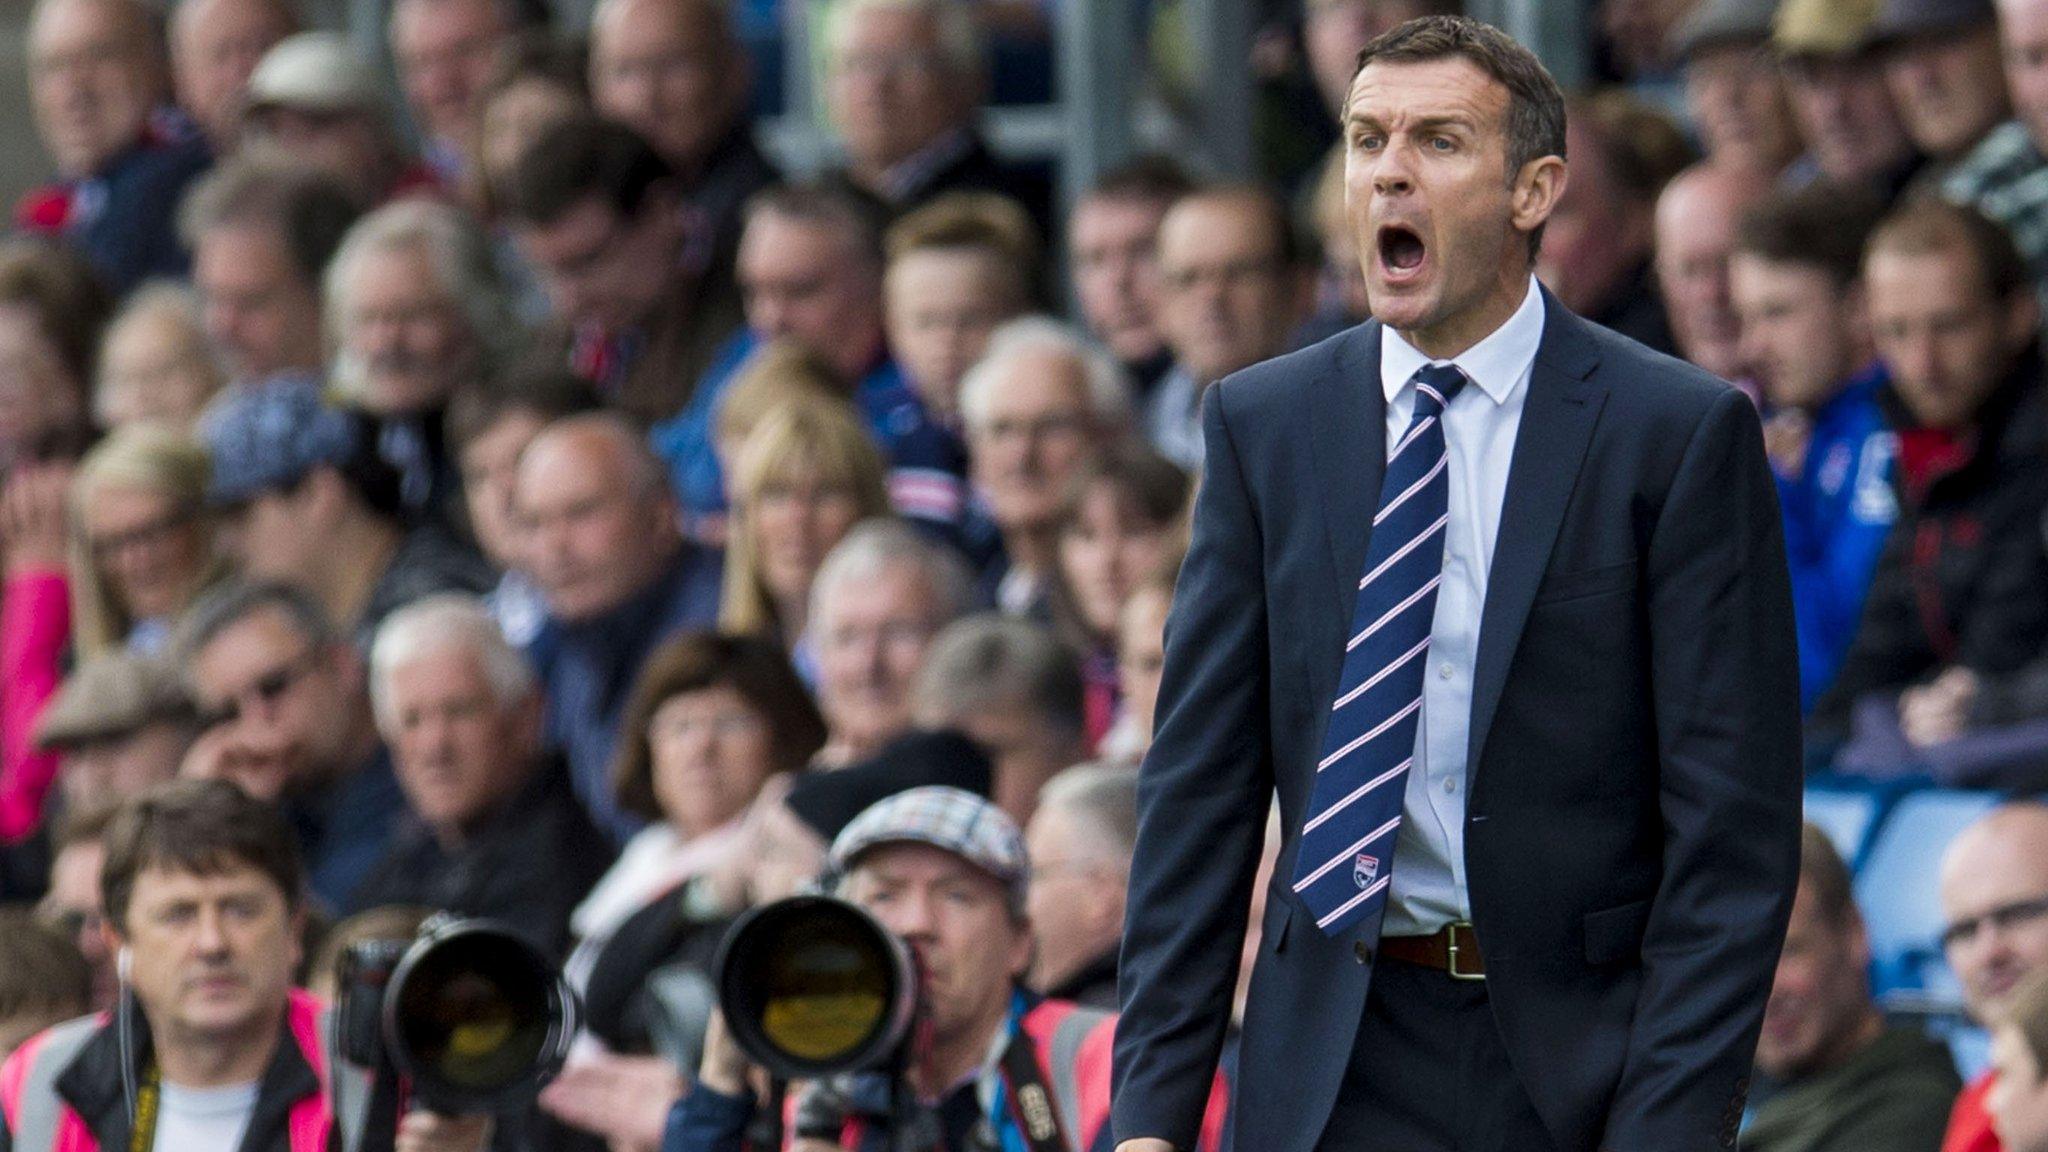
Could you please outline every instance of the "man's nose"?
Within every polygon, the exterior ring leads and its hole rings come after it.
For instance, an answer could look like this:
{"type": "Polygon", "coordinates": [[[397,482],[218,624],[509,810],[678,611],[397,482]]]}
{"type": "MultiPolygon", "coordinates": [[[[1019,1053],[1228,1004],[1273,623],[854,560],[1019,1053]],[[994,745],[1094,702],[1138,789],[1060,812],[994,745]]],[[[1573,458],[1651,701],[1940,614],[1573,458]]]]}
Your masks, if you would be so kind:
{"type": "Polygon", "coordinates": [[[1372,186],[1375,193],[1382,195],[1406,194],[1414,190],[1413,174],[1407,147],[1400,145],[1388,145],[1372,167],[1372,186]]]}
{"type": "Polygon", "coordinates": [[[198,914],[194,942],[195,948],[204,953],[217,953],[226,949],[227,937],[221,912],[216,909],[204,909],[198,914]]]}

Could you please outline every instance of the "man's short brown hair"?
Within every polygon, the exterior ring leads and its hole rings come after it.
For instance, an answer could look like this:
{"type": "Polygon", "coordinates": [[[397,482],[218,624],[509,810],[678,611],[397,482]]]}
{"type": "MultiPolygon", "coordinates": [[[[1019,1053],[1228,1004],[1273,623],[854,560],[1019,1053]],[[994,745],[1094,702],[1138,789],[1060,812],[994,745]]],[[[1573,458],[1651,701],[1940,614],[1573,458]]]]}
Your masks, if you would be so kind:
{"type": "Polygon", "coordinates": [[[1819,181],[1799,189],[1775,193],[1749,208],[1739,220],[1733,251],[1772,263],[1806,266],[1825,273],[1839,291],[1859,279],[1864,247],[1884,208],[1881,199],[1864,187],[1819,181]]]}
{"type": "Polygon", "coordinates": [[[103,905],[109,922],[126,932],[126,914],[138,875],[148,869],[161,869],[200,875],[217,875],[239,866],[255,869],[276,885],[289,910],[301,906],[303,868],[292,832],[275,807],[257,801],[232,784],[217,780],[183,780],[167,783],[133,797],[120,808],[106,834],[106,856],[101,879],[103,905]]]}
{"type": "Polygon", "coordinates": [[[1975,208],[1930,197],[1911,200],[1887,216],[1870,235],[1863,256],[1866,269],[1871,258],[1880,252],[1908,255],[1944,254],[1959,250],[1973,258],[1984,286],[1994,299],[2002,301],[2031,287],[2025,263],[2008,231],[1975,208]]]}
{"type": "Polygon", "coordinates": [[[92,971],[73,939],[41,921],[26,907],[0,907],[0,1022],[10,1022],[34,1013],[59,1021],[85,1012],[91,1009],[92,971]]]}
{"type": "Polygon", "coordinates": [[[1858,919],[1859,913],[1854,897],[1851,871],[1833,843],[1821,829],[1808,822],[1802,829],[1799,883],[1809,888],[1824,919],[1833,926],[1844,927],[1858,919]]]}

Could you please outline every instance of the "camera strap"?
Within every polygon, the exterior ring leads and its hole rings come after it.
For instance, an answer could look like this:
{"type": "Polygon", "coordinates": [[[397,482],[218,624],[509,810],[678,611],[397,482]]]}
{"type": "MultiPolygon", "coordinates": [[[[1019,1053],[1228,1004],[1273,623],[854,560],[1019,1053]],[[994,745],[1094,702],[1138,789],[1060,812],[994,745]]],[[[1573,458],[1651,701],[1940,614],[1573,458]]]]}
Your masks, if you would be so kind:
{"type": "Polygon", "coordinates": [[[1072,1146],[1062,1132],[1052,1092],[1046,1082],[1031,1039],[1022,1028],[1013,1028],[1000,1060],[1000,1070],[1009,1112],[1030,1152],[1073,1152],[1072,1146]]]}

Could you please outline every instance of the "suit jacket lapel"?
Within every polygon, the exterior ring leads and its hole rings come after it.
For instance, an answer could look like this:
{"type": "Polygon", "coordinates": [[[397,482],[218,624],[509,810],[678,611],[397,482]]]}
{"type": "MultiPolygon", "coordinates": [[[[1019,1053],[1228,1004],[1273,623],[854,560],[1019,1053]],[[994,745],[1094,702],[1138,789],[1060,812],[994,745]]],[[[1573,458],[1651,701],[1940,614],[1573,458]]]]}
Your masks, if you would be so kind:
{"type": "Polygon", "coordinates": [[[1311,401],[1315,408],[1311,437],[1331,564],[1330,579],[1336,605],[1334,619],[1340,629],[1351,619],[1385,467],[1385,399],[1379,380],[1381,325],[1370,322],[1352,330],[1339,344],[1327,375],[1312,391],[1311,401]]]}
{"type": "Polygon", "coordinates": [[[1546,322],[1515,443],[1482,617],[1474,678],[1467,767],[1468,775],[1476,771],[1531,604],[1546,568],[1589,442],[1606,396],[1606,386],[1587,380],[1599,356],[1573,316],[1545,290],[1546,322]]]}

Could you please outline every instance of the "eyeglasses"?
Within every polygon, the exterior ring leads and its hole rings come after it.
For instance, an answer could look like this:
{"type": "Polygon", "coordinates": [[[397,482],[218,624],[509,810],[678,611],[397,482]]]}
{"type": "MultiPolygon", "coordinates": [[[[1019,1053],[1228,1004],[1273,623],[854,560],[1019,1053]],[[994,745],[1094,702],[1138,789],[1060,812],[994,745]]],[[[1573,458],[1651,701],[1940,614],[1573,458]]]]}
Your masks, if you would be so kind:
{"type": "Polygon", "coordinates": [[[90,537],[89,548],[95,561],[104,563],[114,556],[131,549],[149,548],[163,543],[175,532],[191,523],[196,515],[190,510],[178,510],[132,528],[90,537]]]}
{"type": "Polygon", "coordinates": [[[1988,927],[2004,931],[2025,925],[2048,915],[2048,894],[2028,900],[2013,902],[1995,907],[1975,916],[1951,923],[1943,929],[1940,939],[1943,948],[1950,948],[1976,939],[1981,930],[1988,927]]]}
{"type": "Polygon", "coordinates": [[[284,696],[311,671],[320,652],[313,648],[295,659],[256,678],[246,687],[216,707],[203,711],[200,716],[201,730],[210,730],[223,725],[239,722],[253,700],[265,709],[273,708],[284,696]]]}
{"type": "Polygon", "coordinates": [[[649,735],[657,739],[679,739],[706,733],[722,738],[735,738],[753,735],[763,730],[766,726],[762,718],[751,711],[736,710],[721,712],[707,716],[677,715],[658,718],[650,724],[649,735]]]}

